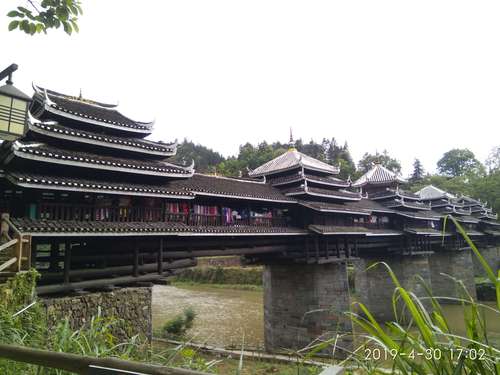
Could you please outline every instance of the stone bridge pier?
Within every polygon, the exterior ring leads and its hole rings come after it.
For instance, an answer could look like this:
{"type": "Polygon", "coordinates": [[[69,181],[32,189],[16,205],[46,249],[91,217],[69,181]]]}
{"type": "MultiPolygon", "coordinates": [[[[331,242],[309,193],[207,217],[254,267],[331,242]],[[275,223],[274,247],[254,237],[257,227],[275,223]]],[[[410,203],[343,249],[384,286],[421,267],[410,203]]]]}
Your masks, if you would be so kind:
{"type": "MultiPolygon", "coordinates": [[[[419,297],[427,297],[428,293],[417,276],[419,276],[432,291],[433,295],[437,297],[447,297],[456,298],[462,296],[460,288],[454,280],[442,274],[450,275],[462,281],[471,296],[476,299],[476,292],[474,278],[474,270],[471,250],[460,250],[447,251],[441,250],[428,255],[377,255],[371,256],[363,254],[355,264],[355,293],[357,300],[363,303],[374,317],[381,322],[395,319],[392,298],[396,286],[393,282],[387,269],[380,264],[366,271],[368,267],[376,262],[384,262],[389,265],[403,287],[411,291],[419,297]]],[[[441,299],[440,303],[457,303],[451,300],[441,299]]],[[[430,301],[423,299],[424,306],[431,307],[430,301]]],[[[402,306],[398,305],[398,315],[402,310],[402,306]]]]}
{"type": "MultiPolygon", "coordinates": [[[[350,301],[346,262],[338,263],[318,264],[266,265],[263,276],[264,298],[265,344],[267,351],[282,351],[286,349],[301,349],[313,343],[335,338],[337,334],[351,333],[352,329],[350,319],[345,313],[350,310],[350,301]]],[[[342,355],[340,347],[351,349],[351,335],[338,339],[336,354],[342,355]]],[[[332,354],[333,346],[323,352],[326,354],[332,354]]]]}
{"type": "MultiPolygon", "coordinates": [[[[478,248],[479,250],[486,261],[496,275],[497,275],[498,271],[500,268],[500,246],[486,246],[478,248]]],[[[486,277],[486,273],[484,269],[475,255],[476,254],[471,254],[474,270],[474,276],[481,277],[486,277]]]]}
{"type": "MultiPolygon", "coordinates": [[[[476,292],[474,276],[474,267],[472,257],[476,258],[471,249],[460,250],[459,249],[447,251],[443,250],[437,251],[429,257],[429,261],[431,274],[431,279],[433,295],[437,297],[446,297],[459,298],[463,296],[463,289],[452,279],[448,275],[461,280],[470,295],[476,300],[476,292]]],[[[460,303],[457,301],[441,299],[439,303],[460,303]]]]}
{"type": "MultiPolygon", "coordinates": [[[[396,287],[386,267],[381,264],[367,270],[367,268],[377,262],[384,262],[389,265],[403,287],[419,296],[427,296],[424,286],[419,281],[416,275],[418,275],[424,280],[427,285],[431,285],[431,276],[428,255],[413,255],[381,254],[379,255],[363,255],[355,263],[355,296],[357,300],[365,305],[369,311],[379,322],[390,321],[395,319],[392,299],[394,291],[396,287]]],[[[398,305],[398,317],[402,311],[402,305],[398,305]]]]}

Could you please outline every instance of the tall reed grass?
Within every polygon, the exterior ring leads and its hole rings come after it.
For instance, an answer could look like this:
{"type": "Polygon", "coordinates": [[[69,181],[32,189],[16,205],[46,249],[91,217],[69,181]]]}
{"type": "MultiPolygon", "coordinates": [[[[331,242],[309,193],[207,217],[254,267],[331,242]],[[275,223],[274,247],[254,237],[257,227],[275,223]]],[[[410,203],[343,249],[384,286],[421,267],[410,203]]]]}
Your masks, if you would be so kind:
{"type": "Polygon", "coordinates": [[[448,220],[452,221],[457,231],[464,239],[486,272],[488,279],[495,285],[497,300],[494,307],[475,301],[460,280],[460,276],[448,275],[456,284],[460,291],[459,297],[451,298],[462,305],[465,328],[465,335],[459,335],[452,331],[446,315],[440,303],[444,297],[434,296],[429,285],[420,277],[419,281],[427,292],[427,297],[419,297],[401,285],[395,274],[388,264],[381,262],[374,264],[367,269],[380,266],[385,267],[394,284],[392,303],[395,314],[395,320],[384,325],[378,322],[363,303],[359,302],[354,303],[360,308],[360,313],[348,312],[354,325],[362,330],[360,336],[364,342],[342,364],[355,364],[359,369],[368,374],[441,375],[500,375],[500,351],[492,341],[485,315],[486,310],[492,311],[495,319],[500,319],[500,271],[497,276],[486,261],[477,247],[456,220],[452,216],[445,218],[444,229],[448,220]],[[397,311],[401,303],[410,319],[405,323],[397,311]],[[432,308],[426,307],[426,302],[430,300],[432,308]]]}

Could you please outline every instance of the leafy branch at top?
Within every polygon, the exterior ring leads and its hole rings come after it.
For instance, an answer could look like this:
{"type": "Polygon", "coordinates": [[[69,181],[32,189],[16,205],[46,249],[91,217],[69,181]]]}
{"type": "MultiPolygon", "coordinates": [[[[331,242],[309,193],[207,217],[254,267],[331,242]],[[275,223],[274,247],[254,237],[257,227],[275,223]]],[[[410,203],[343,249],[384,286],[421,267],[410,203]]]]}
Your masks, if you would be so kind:
{"type": "Polygon", "coordinates": [[[9,31],[17,29],[31,35],[42,32],[47,33],[47,30],[52,28],[57,29],[62,27],[67,34],[71,35],[73,31],[79,32],[78,21],[78,16],[82,14],[81,2],[78,0],[43,0],[39,3],[32,0],[27,0],[28,7],[19,6],[14,10],[10,11],[7,16],[13,18],[8,27],[9,31]]]}

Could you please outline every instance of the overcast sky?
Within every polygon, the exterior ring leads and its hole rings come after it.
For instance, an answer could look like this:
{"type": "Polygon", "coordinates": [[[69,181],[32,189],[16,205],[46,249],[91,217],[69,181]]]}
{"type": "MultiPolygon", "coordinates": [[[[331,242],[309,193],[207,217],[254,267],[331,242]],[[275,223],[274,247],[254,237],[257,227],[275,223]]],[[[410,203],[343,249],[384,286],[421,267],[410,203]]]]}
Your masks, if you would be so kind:
{"type": "MultiPolygon", "coordinates": [[[[84,14],[80,22],[81,33],[68,37],[61,31],[32,37],[7,31],[8,17],[0,17],[0,69],[14,61],[21,67],[13,78],[17,87],[31,95],[31,81],[76,96],[81,88],[86,98],[119,103],[122,112],[140,121],[157,120],[153,138],[168,141],[187,138],[205,145],[227,156],[237,153],[239,145],[247,141],[287,141],[289,129],[305,140],[335,137],[340,143],[347,140],[356,161],[365,153],[386,150],[403,163],[403,174],[409,174],[414,157],[420,158],[427,170],[432,171],[443,153],[454,147],[470,148],[482,162],[494,146],[500,145],[500,1],[313,1],[269,0],[235,1],[188,0],[166,1],[82,0],[84,14]]],[[[23,4],[24,0],[1,0],[0,15],[23,4]]]]}

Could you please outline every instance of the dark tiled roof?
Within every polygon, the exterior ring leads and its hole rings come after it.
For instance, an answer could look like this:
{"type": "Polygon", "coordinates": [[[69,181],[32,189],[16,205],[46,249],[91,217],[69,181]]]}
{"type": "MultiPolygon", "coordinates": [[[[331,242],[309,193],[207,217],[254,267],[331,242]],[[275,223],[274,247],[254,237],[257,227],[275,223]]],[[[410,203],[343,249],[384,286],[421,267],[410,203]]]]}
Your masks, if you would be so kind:
{"type": "Polygon", "coordinates": [[[482,232],[481,232],[474,230],[469,229],[465,229],[466,234],[469,236],[483,236],[486,235],[482,232]]]}
{"type": "Polygon", "coordinates": [[[190,179],[179,181],[173,181],[171,185],[194,192],[197,195],[204,195],[225,197],[241,199],[258,200],[273,201],[289,203],[295,203],[296,201],[283,195],[279,190],[266,183],[215,176],[199,174],[194,174],[190,179]]]}
{"type": "Polygon", "coordinates": [[[412,201],[407,201],[403,199],[397,199],[397,198],[392,200],[383,202],[384,205],[390,208],[403,207],[420,210],[430,210],[431,208],[426,204],[420,202],[412,201]]]}
{"type": "Polygon", "coordinates": [[[32,159],[60,164],[70,164],[90,168],[115,170],[133,173],[178,177],[188,177],[192,175],[192,171],[169,163],[156,161],[141,161],[133,159],[117,158],[56,148],[42,143],[26,143],[16,142],[13,147],[15,155],[19,157],[32,159]]]}
{"type": "Polygon", "coordinates": [[[431,228],[430,228],[407,227],[403,230],[408,233],[420,235],[433,235],[435,236],[442,235],[442,232],[438,230],[431,228]]]}
{"type": "Polygon", "coordinates": [[[435,220],[435,221],[439,220],[444,216],[440,214],[433,211],[403,211],[397,210],[399,211],[395,211],[397,215],[412,218],[424,220],[435,220]]]}
{"type": "Polygon", "coordinates": [[[226,235],[230,236],[235,235],[285,235],[304,234],[307,232],[298,228],[286,227],[240,226],[189,226],[183,223],[175,222],[114,222],[92,221],[68,221],[46,220],[35,220],[24,218],[12,218],[11,221],[18,230],[23,233],[30,233],[34,235],[49,234],[82,235],[86,234],[105,235],[205,235],[226,235]]]}
{"type": "Polygon", "coordinates": [[[364,198],[359,201],[348,201],[341,203],[324,202],[306,201],[299,201],[300,204],[315,210],[321,211],[325,211],[351,213],[356,213],[362,215],[369,215],[372,213],[380,212],[387,213],[393,213],[393,210],[382,205],[374,201],[364,198]]]}
{"type": "Polygon", "coordinates": [[[497,214],[494,214],[483,212],[480,214],[476,215],[476,217],[481,218],[495,220],[499,219],[497,214]]]}
{"type": "Polygon", "coordinates": [[[324,177],[307,174],[305,176],[308,181],[335,186],[344,187],[349,187],[350,183],[341,179],[329,176],[328,177],[324,177]]]}
{"type": "Polygon", "coordinates": [[[317,211],[331,212],[351,214],[364,215],[370,215],[370,211],[355,206],[355,203],[359,202],[354,202],[351,204],[346,204],[326,202],[318,202],[302,201],[298,201],[302,206],[310,208],[317,211]]]}
{"type": "Polygon", "coordinates": [[[163,156],[170,156],[175,155],[177,144],[164,144],[136,138],[126,138],[101,134],[69,128],[55,123],[34,122],[29,125],[31,131],[48,136],[59,138],[63,138],[77,142],[94,144],[107,147],[130,150],[130,151],[163,156]]]}
{"type": "Polygon", "coordinates": [[[431,203],[431,205],[434,209],[434,207],[449,207],[447,206],[454,207],[458,207],[462,208],[463,206],[464,205],[454,199],[445,198],[441,198],[441,199],[432,200],[431,203]]]}
{"type": "Polygon", "coordinates": [[[354,204],[361,209],[363,209],[368,210],[372,212],[393,213],[396,211],[383,205],[377,202],[370,199],[364,198],[363,197],[360,201],[351,203],[345,203],[348,204],[354,204]]]}
{"type": "Polygon", "coordinates": [[[489,229],[484,229],[483,232],[489,235],[494,236],[500,236],[500,231],[497,230],[497,231],[489,229]]]}
{"type": "Polygon", "coordinates": [[[290,175],[271,179],[268,181],[274,186],[282,185],[294,182],[303,181],[308,181],[319,184],[341,187],[349,187],[350,184],[346,181],[330,176],[326,177],[317,176],[308,174],[303,175],[299,173],[290,175]]]}
{"type": "Polygon", "coordinates": [[[486,225],[500,226],[500,222],[498,221],[493,220],[481,219],[480,221],[483,223],[488,224],[486,225]]]}
{"type": "Polygon", "coordinates": [[[313,187],[306,187],[302,186],[289,189],[283,190],[283,194],[291,196],[296,195],[303,195],[303,194],[315,196],[321,196],[330,197],[334,199],[347,200],[360,200],[361,198],[360,194],[343,190],[334,190],[324,189],[313,187]]]}
{"type": "Polygon", "coordinates": [[[341,235],[353,235],[376,236],[381,236],[388,235],[386,236],[402,235],[402,232],[400,231],[389,229],[371,229],[363,227],[356,227],[338,226],[316,225],[310,225],[309,229],[317,233],[324,234],[332,235],[336,234],[341,235]]]}
{"type": "Polygon", "coordinates": [[[466,216],[454,216],[456,220],[463,223],[467,223],[476,224],[480,222],[481,221],[477,218],[473,218],[475,217],[464,215],[466,216]]]}
{"type": "Polygon", "coordinates": [[[172,187],[167,183],[164,185],[149,185],[103,181],[61,177],[57,176],[40,175],[29,173],[25,173],[11,172],[6,177],[13,183],[20,186],[34,188],[75,191],[95,192],[99,193],[118,194],[164,197],[174,197],[180,199],[193,199],[195,195],[181,188],[172,187]]]}
{"type": "Polygon", "coordinates": [[[420,197],[416,194],[406,191],[399,189],[398,190],[392,189],[387,189],[385,190],[369,194],[369,198],[375,200],[379,200],[394,197],[400,197],[412,200],[420,200],[420,197]]]}
{"type": "Polygon", "coordinates": [[[147,124],[134,121],[122,114],[114,108],[106,107],[96,102],[60,94],[53,91],[46,91],[49,101],[45,97],[45,93],[42,88],[35,87],[36,92],[34,99],[45,103],[49,111],[68,117],[76,117],[85,122],[95,122],[112,127],[144,134],[150,134],[152,130],[151,124],[147,124]]]}

